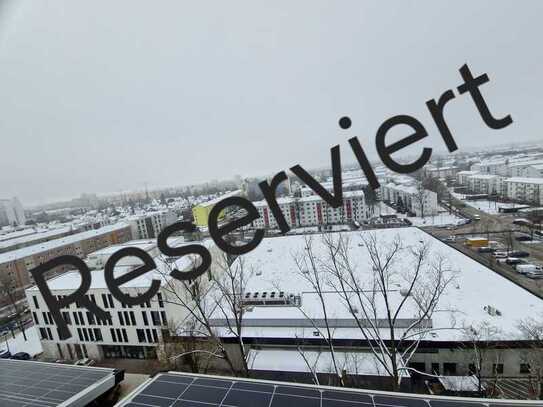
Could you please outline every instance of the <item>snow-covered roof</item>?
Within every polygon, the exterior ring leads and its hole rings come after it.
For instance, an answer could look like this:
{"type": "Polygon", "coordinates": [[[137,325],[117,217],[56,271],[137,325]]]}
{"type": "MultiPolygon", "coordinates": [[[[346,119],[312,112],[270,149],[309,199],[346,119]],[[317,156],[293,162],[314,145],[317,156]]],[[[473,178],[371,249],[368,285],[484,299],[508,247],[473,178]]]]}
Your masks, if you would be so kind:
{"type": "MultiPolygon", "coordinates": [[[[155,257],[155,262],[157,266],[157,270],[150,271],[125,283],[120,287],[127,288],[148,288],[153,279],[159,279],[163,284],[167,281],[163,276],[169,274],[169,269],[162,257],[155,257]]],[[[75,271],[69,271],[47,280],[48,286],[55,296],[55,291],[64,290],[68,290],[72,291],[78,288],[81,283],[80,272],[75,271]]],[[[90,289],[107,289],[107,285],[105,279],[104,270],[91,270],[91,285],[90,289]]],[[[186,255],[175,260],[175,268],[182,270],[186,270],[193,266],[194,255],[186,255]]],[[[117,266],[114,273],[115,277],[119,277],[134,269],[136,265],[132,264],[124,266],[117,266]]],[[[213,245],[211,238],[200,242],[190,242],[175,244],[175,248],[188,244],[201,244],[209,248],[213,245]]],[[[31,292],[39,291],[37,286],[33,286],[25,290],[31,292]]],[[[135,256],[133,260],[138,260],[135,256]]]]}
{"type": "Polygon", "coordinates": [[[71,244],[98,236],[106,234],[128,227],[127,223],[117,223],[119,224],[110,225],[97,229],[70,235],[60,238],[41,243],[0,254],[0,264],[21,259],[33,255],[71,244]]]}
{"type": "MultiPolygon", "coordinates": [[[[398,304],[404,298],[400,292],[406,283],[402,276],[412,266],[408,248],[425,242],[430,245],[429,260],[433,261],[439,256],[443,257],[454,276],[454,282],[447,287],[433,316],[431,322],[434,332],[423,339],[431,341],[448,341],[465,339],[467,326],[476,326],[485,321],[500,328],[504,339],[518,338],[517,323],[528,315],[543,313],[543,301],[488,268],[419,229],[412,227],[406,228],[344,233],[351,241],[351,263],[362,280],[366,280],[373,273],[369,256],[362,242],[360,234],[374,233],[377,239],[385,245],[398,237],[406,248],[401,259],[389,296],[391,303],[398,304]],[[501,315],[490,316],[487,306],[500,311],[501,315]]],[[[300,325],[298,329],[292,321],[303,321],[308,315],[315,319],[323,317],[318,297],[311,286],[296,268],[294,256],[304,252],[306,235],[265,238],[256,249],[243,256],[245,267],[261,271],[249,280],[245,292],[269,292],[280,290],[301,296],[301,308],[294,306],[256,306],[244,316],[245,322],[244,335],[248,337],[314,337],[314,329],[300,325]]],[[[339,325],[334,334],[336,339],[364,339],[359,329],[345,321],[353,318],[340,297],[334,291],[324,295],[330,317],[339,325]]],[[[313,235],[313,249],[317,257],[325,256],[325,247],[319,236],[313,235]]],[[[407,321],[415,315],[415,306],[409,301],[400,318],[407,321]]],[[[225,335],[229,335],[228,330],[220,327],[220,322],[217,329],[225,335]]],[[[389,336],[385,329],[383,337],[389,336]]],[[[385,308],[380,306],[379,313],[385,308]]],[[[218,315],[217,319],[225,317],[218,315]]]]}
{"type": "Polygon", "coordinates": [[[0,248],[6,248],[32,242],[37,240],[44,239],[54,238],[55,236],[59,236],[63,234],[69,233],[73,229],[70,227],[60,227],[62,228],[48,229],[39,229],[35,231],[30,232],[18,237],[12,238],[8,240],[4,238],[4,240],[0,242],[0,248]]]}
{"type": "Polygon", "coordinates": [[[211,206],[213,206],[224,199],[230,197],[234,196],[238,196],[242,194],[242,190],[236,190],[234,191],[228,192],[222,195],[208,201],[198,204],[198,206],[206,207],[211,206]]]}
{"type": "Polygon", "coordinates": [[[543,178],[538,178],[518,177],[511,177],[513,178],[509,178],[505,179],[505,182],[512,183],[536,184],[543,184],[543,178]]]}

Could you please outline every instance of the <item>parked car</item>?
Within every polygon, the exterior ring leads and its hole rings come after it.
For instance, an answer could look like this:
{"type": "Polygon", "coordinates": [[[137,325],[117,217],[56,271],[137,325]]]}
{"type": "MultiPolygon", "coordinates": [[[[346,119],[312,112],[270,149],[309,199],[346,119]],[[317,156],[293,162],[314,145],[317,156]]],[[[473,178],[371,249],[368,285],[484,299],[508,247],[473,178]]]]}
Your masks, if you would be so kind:
{"type": "Polygon", "coordinates": [[[449,236],[444,239],[444,241],[449,242],[455,242],[456,240],[456,236],[452,235],[449,236]]]}
{"type": "Polygon", "coordinates": [[[524,262],[520,259],[515,257],[509,257],[505,259],[505,263],[509,265],[518,265],[524,262]]]}
{"type": "Polygon", "coordinates": [[[87,358],[83,358],[75,362],[74,365],[83,366],[90,366],[94,365],[95,361],[91,359],[87,358]]]}
{"type": "Polygon", "coordinates": [[[540,272],[537,271],[533,272],[529,272],[525,273],[525,276],[532,279],[543,279],[543,272],[540,272]]]}
{"type": "Polygon", "coordinates": [[[18,352],[11,356],[11,359],[20,360],[30,360],[31,358],[30,354],[29,354],[25,352],[18,352]]]}
{"type": "Polygon", "coordinates": [[[530,241],[532,240],[530,236],[525,235],[521,235],[514,238],[518,241],[530,241]]]}
{"type": "Polygon", "coordinates": [[[479,247],[478,250],[479,253],[491,253],[495,252],[495,249],[491,247],[485,246],[481,247],[479,247]]]}
{"type": "Polygon", "coordinates": [[[7,359],[11,357],[12,356],[10,351],[6,350],[2,350],[4,351],[0,351],[0,359],[7,359]]]}
{"type": "Polygon", "coordinates": [[[518,264],[515,268],[517,272],[518,272],[522,274],[531,273],[543,273],[543,267],[539,265],[533,264],[518,264]]]}
{"type": "Polygon", "coordinates": [[[511,257],[521,258],[525,257],[529,257],[530,255],[530,253],[529,252],[517,250],[518,251],[511,251],[510,254],[511,257]]]}
{"type": "Polygon", "coordinates": [[[474,221],[479,221],[481,219],[479,215],[474,215],[473,218],[474,221]]]}
{"type": "Polygon", "coordinates": [[[508,253],[503,251],[496,251],[492,254],[498,259],[504,259],[508,257],[508,253]]]}

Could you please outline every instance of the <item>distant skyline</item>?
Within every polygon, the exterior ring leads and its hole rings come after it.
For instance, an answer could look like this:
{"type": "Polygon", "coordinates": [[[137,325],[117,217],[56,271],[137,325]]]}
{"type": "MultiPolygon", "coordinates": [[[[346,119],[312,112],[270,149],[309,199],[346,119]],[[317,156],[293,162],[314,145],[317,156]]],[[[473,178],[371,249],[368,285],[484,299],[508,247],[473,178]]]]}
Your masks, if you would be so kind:
{"type": "Polygon", "coordinates": [[[374,133],[383,120],[397,114],[412,114],[426,126],[430,136],[407,153],[428,145],[442,151],[444,146],[424,103],[463,82],[457,70],[466,62],[475,74],[489,73],[490,82],[480,87],[493,113],[513,116],[514,124],[502,130],[490,130],[482,121],[468,95],[460,96],[446,107],[445,115],[461,150],[517,142],[539,141],[541,137],[543,50],[540,45],[543,1],[481,1],[475,2],[383,1],[236,1],[207,4],[177,1],[155,3],[132,1],[70,1],[42,2],[0,0],[0,132],[2,136],[2,157],[0,161],[0,197],[18,196],[25,206],[73,198],[85,193],[112,193],[158,186],[177,186],[231,178],[236,174],[254,176],[276,172],[297,164],[310,168],[329,166],[329,147],[340,143],[343,163],[354,162],[347,140],[356,135],[374,160],[374,133]],[[346,115],[351,117],[354,125],[347,131],[340,129],[336,121],[346,115]]]}

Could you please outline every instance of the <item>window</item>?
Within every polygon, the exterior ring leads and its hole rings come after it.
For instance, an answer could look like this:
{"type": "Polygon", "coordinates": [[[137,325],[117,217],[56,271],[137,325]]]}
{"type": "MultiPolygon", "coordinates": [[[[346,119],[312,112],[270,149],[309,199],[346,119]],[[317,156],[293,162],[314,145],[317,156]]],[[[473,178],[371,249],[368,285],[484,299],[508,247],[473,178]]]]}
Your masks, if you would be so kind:
{"type": "Polygon", "coordinates": [[[526,363],[521,363],[520,366],[520,373],[523,374],[529,374],[531,370],[530,367],[530,365],[526,363]]]}
{"type": "Polygon", "coordinates": [[[134,312],[132,311],[129,312],[130,317],[131,325],[135,326],[136,325],[135,316],[134,312]]]}
{"type": "Polygon", "coordinates": [[[123,313],[120,311],[118,311],[118,317],[120,325],[125,325],[123,317],[123,313]]]}
{"type": "Polygon", "coordinates": [[[146,311],[142,311],[142,315],[143,321],[145,326],[148,326],[149,324],[146,311]]]}
{"type": "Polygon", "coordinates": [[[455,363],[443,363],[443,367],[444,375],[456,375],[457,369],[457,364],[455,363]]]}
{"type": "Polygon", "coordinates": [[[152,331],[153,338],[153,342],[158,343],[158,339],[157,332],[154,328],[152,331]]]}
{"type": "Polygon", "coordinates": [[[475,365],[476,364],[470,363],[468,366],[468,371],[469,375],[476,375],[477,373],[477,369],[475,365]]]}
{"type": "Polygon", "coordinates": [[[102,338],[101,330],[98,328],[94,328],[93,330],[94,332],[95,340],[99,342],[103,341],[103,336],[102,338]]]}
{"type": "Polygon", "coordinates": [[[101,294],[102,300],[104,307],[105,308],[109,308],[109,305],[108,300],[106,294],[101,294]]]}
{"type": "Polygon", "coordinates": [[[33,300],[35,308],[38,309],[39,309],[39,305],[37,299],[37,297],[35,296],[33,296],[33,300]]]}
{"type": "Polygon", "coordinates": [[[504,369],[504,365],[502,364],[493,364],[492,370],[493,374],[503,374],[504,369]]]}
{"type": "Polygon", "coordinates": [[[145,333],[143,329],[136,329],[137,336],[138,338],[138,342],[140,343],[144,343],[146,342],[145,333]]]}
{"type": "Polygon", "coordinates": [[[163,308],[164,306],[163,298],[161,293],[159,293],[161,292],[157,293],[157,297],[158,303],[160,308],[163,308]]]}
{"type": "Polygon", "coordinates": [[[88,324],[91,325],[95,325],[94,315],[91,312],[87,312],[87,316],[88,324]]]}
{"type": "Polygon", "coordinates": [[[32,312],[33,319],[35,324],[38,325],[39,325],[39,322],[38,317],[36,313],[37,312],[32,312]]]}
{"type": "Polygon", "coordinates": [[[81,341],[85,340],[83,338],[83,337],[82,333],[81,328],[77,328],[77,331],[80,342],[81,341]]]}
{"type": "Polygon", "coordinates": [[[160,326],[161,324],[159,315],[158,311],[151,311],[151,318],[154,326],[160,326]]]}
{"type": "Polygon", "coordinates": [[[115,331],[115,329],[111,328],[110,327],[110,332],[112,339],[113,342],[117,342],[115,331]]]}
{"type": "Polygon", "coordinates": [[[71,321],[70,317],[69,312],[62,312],[62,316],[64,320],[67,325],[71,325],[71,321]]]}
{"type": "Polygon", "coordinates": [[[163,326],[167,326],[168,324],[166,313],[165,311],[160,311],[161,318],[162,320],[162,324],[163,326]]]}
{"type": "Polygon", "coordinates": [[[122,334],[124,342],[128,342],[127,332],[126,329],[122,329],[122,334]]]}
{"type": "Polygon", "coordinates": [[[40,336],[40,337],[42,340],[46,340],[48,339],[47,332],[45,328],[39,328],[40,336]]]}
{"type": "Polygon", "coordinates": [[[440,364],[438,363],[432,363],[431,366],[431,373],[435,375],[439,375],[440,373],[440,364]]]}
{"type": "Polygon", "coordinates": [[[42,317],[44,321],[44,324],[49,324],[49,322],[48,317],[46,312],[42,312],[42,317]]]}
{"type": "Polygon", "coordinates": [[[114,303],[113,298],[111,294],[107,294],[107,295],[109,302],[110,308],[114,308],[114,303]]]}

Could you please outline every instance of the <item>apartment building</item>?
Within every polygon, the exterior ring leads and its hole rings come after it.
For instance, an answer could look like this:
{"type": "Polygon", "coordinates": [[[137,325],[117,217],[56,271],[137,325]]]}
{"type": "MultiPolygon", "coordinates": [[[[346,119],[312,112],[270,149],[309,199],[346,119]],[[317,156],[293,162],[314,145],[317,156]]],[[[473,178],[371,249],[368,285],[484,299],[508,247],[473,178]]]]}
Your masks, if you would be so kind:
{"type": "Polygon", "coordinates": [[[0,253],[11,251],[57,239],[79,232],[80,230],[72,226],[65,226],[52,229],[29,229],[27,233],[20,234],[18,233],[13,233],[14,236],[10,238],[9,234],[2,236],[2,240],[0,242],[0,253]]]}
{"type": "Polygon", "coordinates": [[[432,216],[437,215],[439,206],[438,207],[437,195],[435,192],[427,190],[422,190],[412,184],[398,184],[391,182],[381,186],[381,194],[383,201],[395,204],[399,209],[401,207],[417,216],[432,216]]]}
{"type": "Polygon", "coordinates": [[[131,216],[125,219],[130,225],[132,235],[134,239],[152,239],[158,236],[162,229],[174,223],[178,218],[172,210],[166,209],[168,210],[162,210],[144,213],[131,216]]]}
{"type": "Polygon", "coordinates": [[[493,160],[484,161],[471,165],[470,170],[475,171],[482,174],[490,174],[495,175],[508,176],[508,161],[505,159],[499,159],[493,160]]]}
{"type": "MultiPolygon", "coordinates": [[[[133,241],[113,246],[106,250],[98,251],[87,257],[86,261],[91,267],[99,257],[103,264],[114,252],[127,246],[141,248],[153,257],[157,265],[156,269],[127,282],[121,288],[124,293],[134,297],[146,292],[155,278],[163,283],[162,287],[152,299],[142,305],[130,306],[118,301],[110,292],[105,281],[103,268],[92,270],[91,286],[85,296],[108,313],[109,318],[104,321],[97,318],[79,303],[72,304],[61,311],[72,336],[65,340],[60,340],[59,332],[38,288],[34,285],[26,290],[26,296],[35,325],[39,332],[45,357],[74,360],[86,357],[98,360],[105,359],[152,359],[157,357],[157,348],[162,340],[163,330],[174,330],[172,320],[180,321],[186,318],[186,310],[175,304],[176,300],[165,287],[168,281],[168,287],[177,284],[177,280],[167,277],[172,267],[185,272],[192,268],[195,258],[189,255],[168,262],[159,257],[156,241],[133,241]]],[[[48,285],[52,293],[59,298],[70,294],[79,287],[80,277],[78,271],[70,271],[48,280],[48,285]]],[[[115,269],[115,275],[121,275],[141,265],[141,260],[131,257],[120,260],[115,269]]],[[[178,247],[185,244],[182,238],[171,238],[168,243],[171,247],[178,247]]],[[[210,250],[215,250],[211,239],[196,243],[204,245],[210,250]]]]}
{"type": "MultiPolygon", "coordinates": [[[[343,193],[343,205],[338,208],[334,208],[329,205],[318,195],[311,195],[300,198],[286,197],[278,198],[277,201],[287,223],[291,228],[311,226],[342,224],[356,221],[360,222],[369,218],[371,214],[365,203],[363,191],[347,191],[343,193]]],[[[261,216],[253,222],[252,226],[256,228],[267,228],[274,229],[279,227],[268,205],[267,201],[264,200],[253,203],[261,216]]]]}
{"type": "MultiPolygon", "coordinates": [[[[29,271],[35,267],[61,255],[73,255],[83,258],[90,253],[109,246],[131,240],[131,232],[129,224],[121,223],[99,229],[78,233],[8,252],[0,254],[0,274],[7,275],[12,283],[18,297],[24,297],[24,289],[34,282],[29,271]]],[[[51,272],[50,276],[66,271],[67,267],[61,266],[51,272]]],[[[0,306],[5,304],[6,299],[0,298],[0,306]]]]}
{"type": "Polygon", "coordinates": [[[458,172],[459,172],[459,168],[455,166],[449,166],[439,167],[429,166],[424,168],[425,175],[436,178],[448,178],[455,177],[458,172]]]}
{"type": "Polygon", "coordinates": [[[504,183],[505,185],[506,196],[511,200],[524,203],[529,203],[537,205],[543,205],[543,178],[528,178],[514,177],[505,179],[504,183]]]}
{"type": "Polygon", "coordinates": [[[458,184],[462,185],[463,186],[467,186],[468,182],[468,178],[471,176],[479,174],[479,173],[480,172],[468,170],[470,171],[461,171],[457,173],[456,177],[458,184]]]}
{"type": "MultiPolygon", "coordinates": [[[[201,227],[207,227],[208,223],[209,214],[215,205],[216,204],[227,197],[238,196],[242,195],[242,190],[235,190],[208,201],[200,203],[194,206],[192,210],[195,225],[201,227]]],[[[222,211],[218,218],[218,220],[224,219],[224,211],[222,211]]]]}
{"type": "Polygon", "coordinates": [[[477,194],[502,195],[504,191],[504,181],[506,178],[498,175],[486,174],[473,174],[475,175],[468,176],[466,185],[470,191],[477,194]]]}

